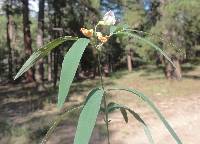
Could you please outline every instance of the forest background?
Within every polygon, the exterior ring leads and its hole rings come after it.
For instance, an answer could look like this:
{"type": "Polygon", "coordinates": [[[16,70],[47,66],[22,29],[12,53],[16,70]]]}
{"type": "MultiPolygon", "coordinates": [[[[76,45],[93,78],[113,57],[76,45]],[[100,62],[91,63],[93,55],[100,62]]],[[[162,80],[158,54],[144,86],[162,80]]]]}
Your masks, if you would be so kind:
{"type": "MultiPolygon", "coordinates": [[[[19,143],[35,142],[39,141],[47,130],[49,125],[45,124],[45,120],[56,115],[59,113],[55,110],[56,94],[63,57],[73,43],[67,42],[52,51],[50,55],[40,60],[34,67],[21,77],[14,81],[13,78],[26,60],[33,52],[48,42],[58,37],[71,35],[80,37],[84,37],[80,31],[81,27],[92,28],[100,20],[105,13],[110,10],[114,11],[117,19],[117,23],[127,24],[139,34],[145,38],[150,40],[164,50],[176,65],[176,69],[159,53],[147,45],[139,43],[135,39],[114,37],[107,43],[103,46],[102,56],[103,72],[107,85],[117,85],[123,82],[128,85],[143,89],[146,93],[151,95],[160,101],[164,97],[168,102],[168,97],[175,99],[181,97],[186,101],[195,95],[195,100],[187,102],[194,106],[193,102],[199,98],[200,60],[200,0],[94,0],[1,0],[0,3],[0,106],[1,115],[0,120],[0,124],[2,143],[10,143],[17,142],[17,137],[21,137],[19,143]],[[41,111],[45,113],[46,117],[38,116],[41,122],[37,123],[37,128],[33,128],[34,115],[38,115],[41,111]]],[[[93,47],[89,46],[86,50],[81,60],[70,94],[76,98],[69,98],[69,105],[81,101],[80,95],[85,95],[88,89],[98,83],[98,79],[99,75],[98,71],[96,54],[93,47]]],[[[73,115],[71,119],[76,119],[77,115],[73,115]]],[[[100,126],[97,131],[104,131],[100,126]]],[[[99,136],[100,141],[105,136],[99,136]]],[[[127,99],[125,102],[131,103],[127,99]]]]}

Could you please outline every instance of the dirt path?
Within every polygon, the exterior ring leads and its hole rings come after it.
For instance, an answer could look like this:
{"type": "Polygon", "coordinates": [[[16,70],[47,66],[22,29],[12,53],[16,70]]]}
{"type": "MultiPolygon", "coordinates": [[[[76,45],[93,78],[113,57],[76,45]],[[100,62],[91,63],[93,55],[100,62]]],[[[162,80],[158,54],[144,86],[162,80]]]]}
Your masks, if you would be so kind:
{"type": "MultiPolygon", "coordinates": [[[[200,141],[200,122],[199,124],[200,118],[200,95],[193,95],[189,97],[176,98],[172,98],[161,102],[156,102],[159,108],[165,116],[177,133],[183,142],[185,144],[198,144],[200,141]]],[[[111,139],[113,144],[148,144],[147,138],[146,138],[141,126],[134,120],[132,118],[129,123],[130,124],[125,124],[122,120],[120,115],[114,113],[111,117],[113,122],[110,128],[114,132],[111,139]]],[[[156,144],[175,144],[175,142],[168,132],[154,114],[146,108],[141,109],[141,108],[137,110],[142,112],[140,112],[140,113],[146,121],[151,129],[152,135],[154,139],[156,144]]]]}
{"type": "MultiPolygon", "coordinates": [[[[156,104],[165,116],[180,137],[184,144],[198,144],[200,140],[200,95],[191,95],[193,96],[166,99],[161,101],[156,100],[155,102],[156,104]]],[[[110,125],[111,137],[111,144],[148,144],[148,141],[144,133],[142,126],[129,115],[129,123],[127,124],[124,122],[122,116],[117,112],[110,114],[110,118],[112,121],[110,125]]],[[[140,107],[137,109],[136,107],[135,111],[139,112],[139,113],[149,126],[156,144],[174,144],[176,143],[154,113],[146,107],[140,107]]],[[[67,125],[61,125],[57,130],[52,136],[47,144],[71,144],[73,141],[73,134],[75,130],[73,126],[67,125]]],[[[101,131],[99,129],[95,129],[95,131],[93,134],[91,142],[93,144],[106,144],[105,136],[100,136],[101,131]]],[[[103,122],[102,120],[98,120],[98,124],[102,124],[103,122]]]]}

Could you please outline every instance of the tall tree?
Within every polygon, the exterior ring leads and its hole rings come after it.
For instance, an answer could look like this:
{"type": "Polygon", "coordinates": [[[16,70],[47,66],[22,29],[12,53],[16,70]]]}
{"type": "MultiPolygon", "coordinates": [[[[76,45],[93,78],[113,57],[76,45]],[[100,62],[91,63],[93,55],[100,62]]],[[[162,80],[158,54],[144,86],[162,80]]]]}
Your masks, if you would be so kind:
{"type": "Polygon", "coordinates": [[[132,67],[132,51],[133,50],[129,49],[127,51],[127,63],[128,71],[131,72],[133,68],[132,67]]]}
{"type": "MultiPolygon", "coordinates": [[[[29,12],[29,0],[20,0],[22,1],[22,5],[23,21],[23,26],[24,42],[25,58],[28,58],[32,53],[32,42],[30,28],[29,12]]],[[[30,82],[34,81],[34,77],[33,70],[31,69],[29,70],[28,70],[25,77],[26,77],[26,81],[29,82],[30,82]]]]}
{"type": "Polygon", "coordinates": [[[11,43],[13,38],[13,34],[14,24],[12,12],[12,0],[7,0],[6,3],[6,9],[7,25],[7,39],[8,55],[8,79],[10,80],[14,79],[12,77],[13,68],[12,59],[12,50],[11,43]]]}
{"type": "MultiPolygon", "coordinates": [[[[144,24],[146,19],[146,14],[142,4],[141,5],[141,1],[135,0],[124,0],[123,3],[123,10],[125,10],[124,17],[125,21],[129,24],[130,27],[136,29],[143,30],[144,24]]],[[[135,48],[136,42],[135,43],[134,39],[129,39],[125,38],[123,42],[124,43],[125,43],[126,56],[127,62],[127,67],[129,72],[131,72],[133,68],[134,61],[133,60],[133,56],[135,52],[136,46],[135,48]],[[127,45],[127,41],[129,41],[128,43],[127,45]]]]}
{"type": "Polygon", "coordinates": [[[161,18],[151,30],[151,33],[153,33],[158,35],[161,36],[155,39],[157,44],[164,48],[164,49],[168,54],[169,55],[176,66],[176,69],[172,67],[172,66],[169,62],[165,61],[165,73],[167,78],[174,79],[179,79],[182,77],[181,72],[181,62],[183,62],[183,60],[187,60],[191,57],[190,53],[195,50],[194,49],[195,45],[200,45],[199,39],[200,25],[199,27],[200,19],[200,15],[199,17],[200,9],[200,2],[199,0],[195,0],[191,1],[186,0],[176,1],[169,0],[165,1],[162,1],[162,3],[160,7],[161,18]]]}
{"type": "MultiPolygon", "coordinates": [[[[37,35],[37,39],[36,44],[37,42],[37,48],[39,48],[43,45],[44,29],[44,8],[45,0],[39,0],[39,5],[38,20],[38,26],[37,35]]],[[[39,81],[39,83],[43,81],[44,79],[44,64],[43,59],[40,59],[36,66],[35,78],[38,83],[39,81]]]]}

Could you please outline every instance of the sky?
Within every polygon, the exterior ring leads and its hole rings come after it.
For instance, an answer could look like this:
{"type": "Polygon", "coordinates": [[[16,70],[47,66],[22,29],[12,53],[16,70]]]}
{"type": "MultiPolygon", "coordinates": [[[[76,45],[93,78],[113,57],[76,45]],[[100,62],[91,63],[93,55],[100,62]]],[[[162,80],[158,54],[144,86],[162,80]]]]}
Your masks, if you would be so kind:
{"type": "MultiPolygon", "coordinates": [[[[39,3],[38,5],[39,1],[40,0],[30,0],[29,3],[29,8],[34,11],[37,12],[39,11],[39,6],[38,8],[39,3]]],[[[150,5],[151,1],[152,0],[142,0],[144,5],[144,9],[148,11],[150,8],[151,3],[150,5]]]]}
{"type": "Polygon", "coordinates": [[[30,0],[29,3],[29,8],[34,11],[36,12],[40,11],[39,10],[38,4],[39,0],[30,0]]]}

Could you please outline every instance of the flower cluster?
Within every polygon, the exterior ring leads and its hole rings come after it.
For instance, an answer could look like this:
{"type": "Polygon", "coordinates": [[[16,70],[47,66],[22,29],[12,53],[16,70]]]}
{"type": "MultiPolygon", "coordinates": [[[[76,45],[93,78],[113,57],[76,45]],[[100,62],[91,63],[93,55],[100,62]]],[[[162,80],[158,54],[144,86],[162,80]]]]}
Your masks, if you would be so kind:
{"type": "MultiPolygon", "coordinates": [[[[108,11],[110,12],[107,12],[104,16],[102,21],[99,21],[97,25],[114,25],[116,22],[115,16],[113,12],[112,11],[108,11]]],[[[98,39],[101,43],[106,43],[110,37],[110,36],[107,35],[103,36],[101,32],[96,32],[95,30],[96,35],[98,39]]],[[[93,29],[89,29],[89,30],[85,28],[81,28],[80,30],[83,34],[84,35],[89,38],[93,37],[94,33],[94,30],[93,29]]]]}
{"type": "Polygon", "coordinates": [[[81,28],[80,30],[83,34],[84,35],[87,37],[89,37],[89,38],[93,36],[93,29],[87,30],[89,29],[84,28],[81,28]]]}

